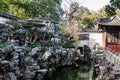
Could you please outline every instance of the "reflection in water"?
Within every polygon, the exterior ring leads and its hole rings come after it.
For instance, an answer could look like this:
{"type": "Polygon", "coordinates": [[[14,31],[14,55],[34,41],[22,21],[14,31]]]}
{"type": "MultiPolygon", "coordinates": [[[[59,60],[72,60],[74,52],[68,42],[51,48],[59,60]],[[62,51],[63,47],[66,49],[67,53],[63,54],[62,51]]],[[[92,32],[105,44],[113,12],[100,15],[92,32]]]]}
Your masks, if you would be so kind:
{"type": "Polygon", "coordinates": [[[61,67],[56,70],[53,74],[53,76],[51,80],[94,80],[92,78],[92,74],[93,72],[91,66],[92,65],[87,64],[83,64],[81,63],[79,68],[77,68],[73,66],[61,67]]]}

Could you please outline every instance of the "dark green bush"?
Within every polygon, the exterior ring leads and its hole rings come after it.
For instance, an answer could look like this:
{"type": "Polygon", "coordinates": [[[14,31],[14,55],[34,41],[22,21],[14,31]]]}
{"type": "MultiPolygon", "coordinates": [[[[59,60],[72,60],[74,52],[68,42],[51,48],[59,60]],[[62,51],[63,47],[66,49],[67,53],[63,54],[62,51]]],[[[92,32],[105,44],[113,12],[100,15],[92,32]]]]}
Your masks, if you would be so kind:
{"type": "Polygon", "coordinates": [[[37,47],[37,44],[29,44],[28,47],[33,48],[37,47]]]}
{"type": "Polygon", "coordinates": [[[0,43],[0,48],[3,48],[9,45],[8,43],[0,43]]]}
{"type": "Polygon", "coordinates": [[[46,26],[44,24],[32,22],[30,22],[23,24],[24,29],[25,28],[36,27],[41,27],[46,26]]]}

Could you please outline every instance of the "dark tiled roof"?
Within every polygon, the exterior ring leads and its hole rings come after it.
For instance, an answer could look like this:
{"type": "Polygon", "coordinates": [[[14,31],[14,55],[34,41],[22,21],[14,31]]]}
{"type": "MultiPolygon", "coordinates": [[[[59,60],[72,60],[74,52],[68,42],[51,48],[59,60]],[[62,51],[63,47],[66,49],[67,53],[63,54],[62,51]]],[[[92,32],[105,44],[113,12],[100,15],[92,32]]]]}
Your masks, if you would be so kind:
{"type": "Polygon", "coordinates": [[[83,28],[81,32],[94,32],[92,33],[97,32],[99,32],[97,33],[102,32],[100,30],[93,28],[94,29],[88,28],[83,28]]]}
{"type": "Polygon", "coordinates": [[[97,19],[97,23],[101,25],[110,26],[120,26],[120,16],[116,15],[116,16],[108,18],[101,18],[97,19]]]}

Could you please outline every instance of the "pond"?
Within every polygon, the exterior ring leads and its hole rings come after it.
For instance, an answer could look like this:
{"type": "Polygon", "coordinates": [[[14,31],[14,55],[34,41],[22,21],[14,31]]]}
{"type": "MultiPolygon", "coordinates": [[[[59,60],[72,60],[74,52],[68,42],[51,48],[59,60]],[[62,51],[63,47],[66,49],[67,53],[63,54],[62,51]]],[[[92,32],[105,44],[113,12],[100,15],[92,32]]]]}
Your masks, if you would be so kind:
{"type": "Polygon", "coordinates": [[[93,76],[93,67],[92,69],[91,64],[85,63],[81,63],[80,62],[79,67],[71,66],[62,67],[56,68],[58,69],[54,72],[51,80],[95,80],[95,78],[93,76]]]}

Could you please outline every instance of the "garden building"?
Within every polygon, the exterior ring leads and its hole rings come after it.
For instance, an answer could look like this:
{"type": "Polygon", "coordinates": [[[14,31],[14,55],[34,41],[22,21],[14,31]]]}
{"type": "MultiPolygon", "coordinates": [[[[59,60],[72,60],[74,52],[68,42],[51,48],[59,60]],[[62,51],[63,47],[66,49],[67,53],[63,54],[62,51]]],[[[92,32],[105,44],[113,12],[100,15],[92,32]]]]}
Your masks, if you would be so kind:
{"type": "Polygon", "coordinates": [[[99,18],[97,21],[98,25],[98,29],[103,32],[103,43],[102,43],[104,48],[108,48],[114,51],[115,52],[120,52],[120,15],[116,15],[116,16],[108,18],[99,18]]]}

